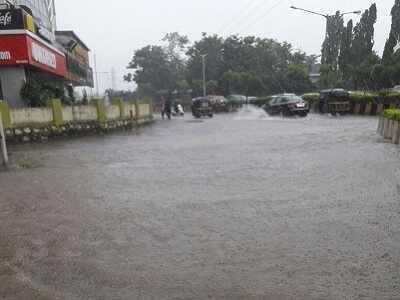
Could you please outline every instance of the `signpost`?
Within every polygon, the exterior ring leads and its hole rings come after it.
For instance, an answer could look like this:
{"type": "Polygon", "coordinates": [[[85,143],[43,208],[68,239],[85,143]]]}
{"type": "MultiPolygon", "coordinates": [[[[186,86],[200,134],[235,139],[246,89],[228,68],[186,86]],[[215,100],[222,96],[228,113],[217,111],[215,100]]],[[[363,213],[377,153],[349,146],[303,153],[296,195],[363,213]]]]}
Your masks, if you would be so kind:
{"type": "Polygon", "coordinates": [[[1,150],[3,159],[3,163],[6,167],[8,164],[8,156],[6,143],[6,139],[4,131],[3,123],[1,113],[0,116],[0,134],[1,150]]]}

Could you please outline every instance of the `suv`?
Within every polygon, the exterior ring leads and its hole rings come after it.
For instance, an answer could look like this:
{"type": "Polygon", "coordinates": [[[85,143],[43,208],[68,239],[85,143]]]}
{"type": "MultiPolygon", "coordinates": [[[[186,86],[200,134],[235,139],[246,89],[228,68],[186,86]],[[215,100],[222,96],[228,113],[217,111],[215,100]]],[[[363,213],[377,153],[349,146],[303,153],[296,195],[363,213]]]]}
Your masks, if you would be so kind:
{"type": "Polygon", "coordinates": [[[322,113],[341,114],[350,112],[351,108],[350,101],[350,93],[343,89],[330,89],[328,90],[324,90],[320,92],[319,110],[321,114],[322,113]]]}
{"type": "Polygon", "coordinates": [[[264,106],[265,111],[270,115],[274,115],[281,114],[285,116],[290,116],[297,115],[302,117],[306,117],[310,110],[308,103],[306,102],[300,97],[294,94],[284,94],[272,96],[270,101],[264,106]]]}
{"type": "Polygon", "coordinates": [[[192,113],[195,118],[209,117],[212,118],[213,116],[213,109],[212,105],[210,101],[207,97],[201,97],[197,98],[192,99],[192,113]]]}

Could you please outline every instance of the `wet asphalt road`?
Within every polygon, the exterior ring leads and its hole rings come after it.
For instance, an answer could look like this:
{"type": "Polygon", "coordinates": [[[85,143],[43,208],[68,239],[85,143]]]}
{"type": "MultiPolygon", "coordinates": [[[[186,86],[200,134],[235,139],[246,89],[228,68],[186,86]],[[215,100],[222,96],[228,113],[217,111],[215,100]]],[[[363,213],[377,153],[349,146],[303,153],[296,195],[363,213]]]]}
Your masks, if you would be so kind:
{"type": "Polygon", "coordinates": [[[400,149],[382,142],[375,133],[378,121],[374,118],[310,116],[306,119],[258,118],[252,114],[224,115],[202,122],[192,122],[190,118],[156,123],[135,133],[122,133],[104,137],[90,137],[41,145],[16,147],[12,148],[14,160],[33,161],[34,168],[0,173],[0,298],[9,300],[40,299],[333,299],[400,299],[400,149]]]}

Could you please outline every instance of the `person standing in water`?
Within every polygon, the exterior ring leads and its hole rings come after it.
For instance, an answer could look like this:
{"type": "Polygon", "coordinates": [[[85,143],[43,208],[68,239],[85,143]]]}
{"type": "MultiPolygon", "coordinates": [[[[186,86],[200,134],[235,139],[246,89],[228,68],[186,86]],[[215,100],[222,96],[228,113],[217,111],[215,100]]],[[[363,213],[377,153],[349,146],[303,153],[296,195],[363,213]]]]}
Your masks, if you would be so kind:
{"type": "Polygon", "coordinates": [[[172,108],[172,102],[170,98],[165,99],[164,97],[163,114],[167,116],[169,120],[171,120],[172,108]]]}
{"type": "Polygon", "coordinates": [[[161,96],[161,116],[163,120],[165,117],[165,104],[166,100],[165,100],[164,96],[161,96]]]}

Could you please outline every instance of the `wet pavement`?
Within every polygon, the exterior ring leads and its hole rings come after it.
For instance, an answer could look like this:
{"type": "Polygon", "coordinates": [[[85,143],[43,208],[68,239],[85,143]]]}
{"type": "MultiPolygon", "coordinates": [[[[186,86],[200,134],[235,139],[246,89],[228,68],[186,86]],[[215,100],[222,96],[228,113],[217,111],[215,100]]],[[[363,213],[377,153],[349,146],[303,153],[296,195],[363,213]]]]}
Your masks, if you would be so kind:
{"type": "Polygon", "coordinates": [[[400,149],[394,145],[383,143],[376,134],[377,118],[359,117],[334,117],[311,115],[305,119],[259,118],[256,114],[220,115],[202,122],[192,122],[191,118],[157,122],[136,132],[69,140],[40,145],[12,147],[14,161],[25,161],[24,166],[29,168],[0,173],[0,298],[9,300],[40,299],[345,299],[400,299],[400,149]]]}

